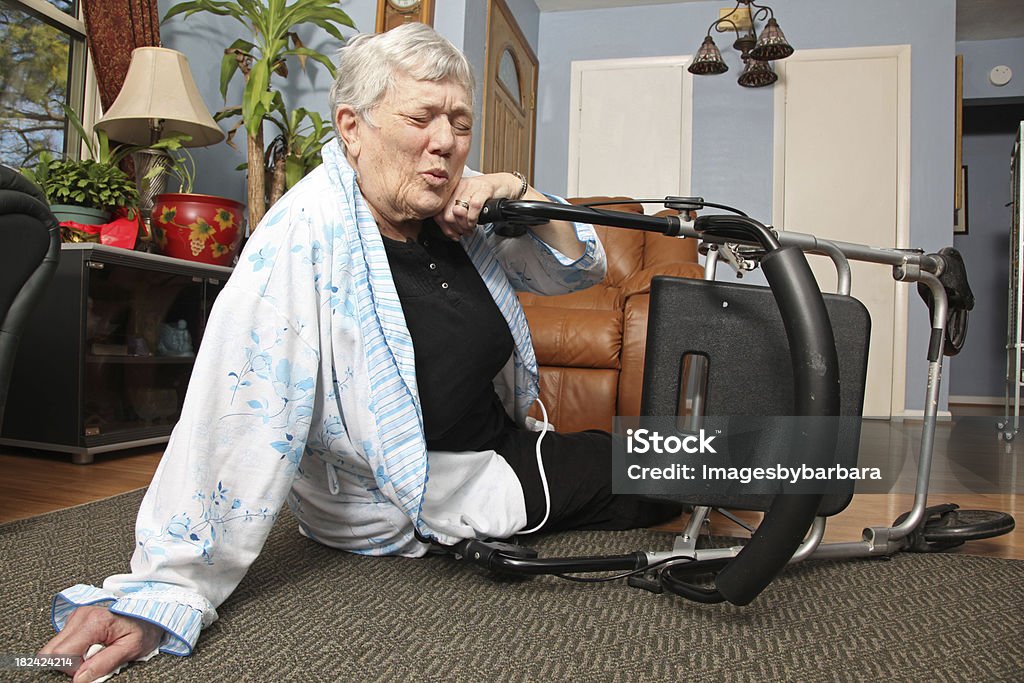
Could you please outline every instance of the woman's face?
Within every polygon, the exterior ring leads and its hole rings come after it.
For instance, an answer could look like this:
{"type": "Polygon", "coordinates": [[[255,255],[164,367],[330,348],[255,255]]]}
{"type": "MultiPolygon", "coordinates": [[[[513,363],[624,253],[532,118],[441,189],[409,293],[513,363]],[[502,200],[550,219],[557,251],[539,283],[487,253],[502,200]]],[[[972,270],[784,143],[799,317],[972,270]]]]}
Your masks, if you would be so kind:
{"type": "Polygon", "coordinates": [[[472,104],[463,87],[448,81],[435,82],[416,80],[404,75],[397,75],[393,86],[378,106],[364,119],[339,110],[338,126],[344,137],[349,158],[357,173],[360,189],[377,216],[395,226],[408,221],[418,221],[438,214],[445,206],[460,180],[470,147],[473,119],[472,104]]]}

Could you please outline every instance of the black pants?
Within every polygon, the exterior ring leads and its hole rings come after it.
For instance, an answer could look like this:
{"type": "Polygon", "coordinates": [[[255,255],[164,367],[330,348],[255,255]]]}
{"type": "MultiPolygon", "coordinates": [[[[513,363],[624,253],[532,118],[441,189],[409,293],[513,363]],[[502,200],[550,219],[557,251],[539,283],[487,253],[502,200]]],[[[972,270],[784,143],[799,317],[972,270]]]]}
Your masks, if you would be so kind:
{"type": "MultiPolygon", "coordinates": [[[[637,496],[612,494],[612,435],[606,432],[594,430],[574,433],[547,432],[541,445],[544,467],[551,500],[551,511],[543,530],[548,531],[575,529],[619,530],[649,526],[666,521],[680,514],[681,505],[674,503],[647,500],[637,496]]],[[[501,455],[509,463],[523,487],[527,516],[527,529],[535,527],[544,517],[546,506],[542,484],[538,469],[535,446],[539,433],[519,429],[513,424],[487,446],[501,455]]]]}

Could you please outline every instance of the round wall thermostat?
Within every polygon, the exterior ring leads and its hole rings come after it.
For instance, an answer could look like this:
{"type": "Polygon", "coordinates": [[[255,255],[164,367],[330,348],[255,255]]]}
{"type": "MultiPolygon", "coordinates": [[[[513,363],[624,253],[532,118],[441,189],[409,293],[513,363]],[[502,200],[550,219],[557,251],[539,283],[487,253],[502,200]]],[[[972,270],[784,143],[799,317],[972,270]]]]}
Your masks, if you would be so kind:
{"type": "Polygon", "coordinates": [[[1006,85],[1012,78],[1012,71],[1009,66],[1004,65],[1000,65],[991,69],[989,76],[989,79],[992,84],[998,87],[1006,85]]]}

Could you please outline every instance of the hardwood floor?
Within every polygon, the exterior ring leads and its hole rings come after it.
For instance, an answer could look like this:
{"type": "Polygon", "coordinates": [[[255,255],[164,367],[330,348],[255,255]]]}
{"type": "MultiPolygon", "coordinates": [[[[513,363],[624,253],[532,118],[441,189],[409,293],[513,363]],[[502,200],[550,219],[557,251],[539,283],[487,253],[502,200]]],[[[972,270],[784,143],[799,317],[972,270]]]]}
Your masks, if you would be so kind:
{"type": "MultiPolygon", "coordinates": [[[[928,497],[928,505],[956,503],[963,509],[977,509],[1001,511],[1010,514],[1019,524],[1011,533],[994,538],[972,541],[947,552],[1024,560],[1024,529],[1020,526],[1024,521],[1024,496],[1011,494],[975,494],[964,493],[928,497]]],[[[855,497],[848,508],[839,514],[828,519],[823,543],[861,541],[862,530],[867,527],[887,527],[901,514],[911,509],[914,497],[910,494],[866,494],[855,497]]],[[[712,513],[709,526],[704,529],[715,535],[745,537],[750,536],[746,530],[719,514],[712,513]]],[[[758,513],[741,511],[734,514],[749,524],[756,525],[762,516],[758,513]]],[[[663,526],[664,530],[682,531],[682,522],[663,526]]]]}
{"type": "MultiPolygon", "coordinates": [[[[970,542],[951,552],[1020,559],[1024,557],[1024,443],[1002,441],[988,419],[975,417],[967,422],[940,423],[937,428],[930,505],[953,502],[966,509],[980,508],[1006,512],[1018,519],[1018,527],[1010,533],[996,538],[970,542]],[[964,476],[963,471],[969,465],[972,476],[964,476]]],[[[97,455],[93,464],[75,466],[68,455],[0,448],[0,523],[77,505],[115,495],[147,485],[160,460],[161,451],[150,448],[97,455]]],[[[856,495],[847,510],[829,519],[825,541],[858,541],[865,526],[889,526],[898,515],[910,509],[914,495],[906,493],[856,495]]],[[[920,422],[894,423],[892,447],[908,446],[913,453],[919,436],[920,422]]],[[[713,514],[710,523],[711,533],[744,535],[745,531],[720,515],[713,514]]],[[[740,518],[756,523],[758,513],[741,513],[740,518]]],[[[665,528],[681,528],[682,520],[665,528]]],[[[973,410],[963,410],[964,414],[978,414],[973,410]]]]}
{"type": "Polygon", "coordinates": [[[162,456],[162,450],[154,452],[153,447],[100,454],[95,456],[95,462],[88,465],[73,464],[69,455],[0,447],[0,523],[32,516],[105,498],[148,485],[162,456]]]}

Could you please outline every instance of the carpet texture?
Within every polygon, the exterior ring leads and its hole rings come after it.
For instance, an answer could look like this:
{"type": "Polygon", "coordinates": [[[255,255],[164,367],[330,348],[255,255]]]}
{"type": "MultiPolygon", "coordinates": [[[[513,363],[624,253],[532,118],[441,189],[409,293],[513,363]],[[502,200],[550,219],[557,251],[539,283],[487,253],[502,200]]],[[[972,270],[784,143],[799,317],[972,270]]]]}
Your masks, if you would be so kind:
{"type": "MultiPolygon", "coordinates": [[[[283,511],[259,560],[220,612],[221,619],[203,633],[195,654],[185,659],[164,655],[126,669],[114,681],[309,681],[313,680],[452,681],[526,680],[531,681],[987,681],[1024,679],[1024,562],[958,555],[901,555],[891,560],[812,562],[788,569],[751,606],[700,605],[667,595],[655,595],[617,583],[589,586],[546,577],[528,580],[496,579],[482,570],[437,557],[418,560],[360,557],[325,548],[300,536],[288,510],[283,511]]],[[[48,606],[53,593],[80,581],[99,584],[106,575],[124,571],[133,545],[133,521],[143,492],[138,491],[82,506],[0,526],[0,568],[5,606],[0,615],[0,653],[31,654],[52,635],[48,606]]],[[[671,535],[636,531],[564,533],[543,538],[534,544],[544,555],[603,554],[670,547],[671,535]]],[[[0,680],[68,681],[62,674],[5,670],[0,680]]]]}

